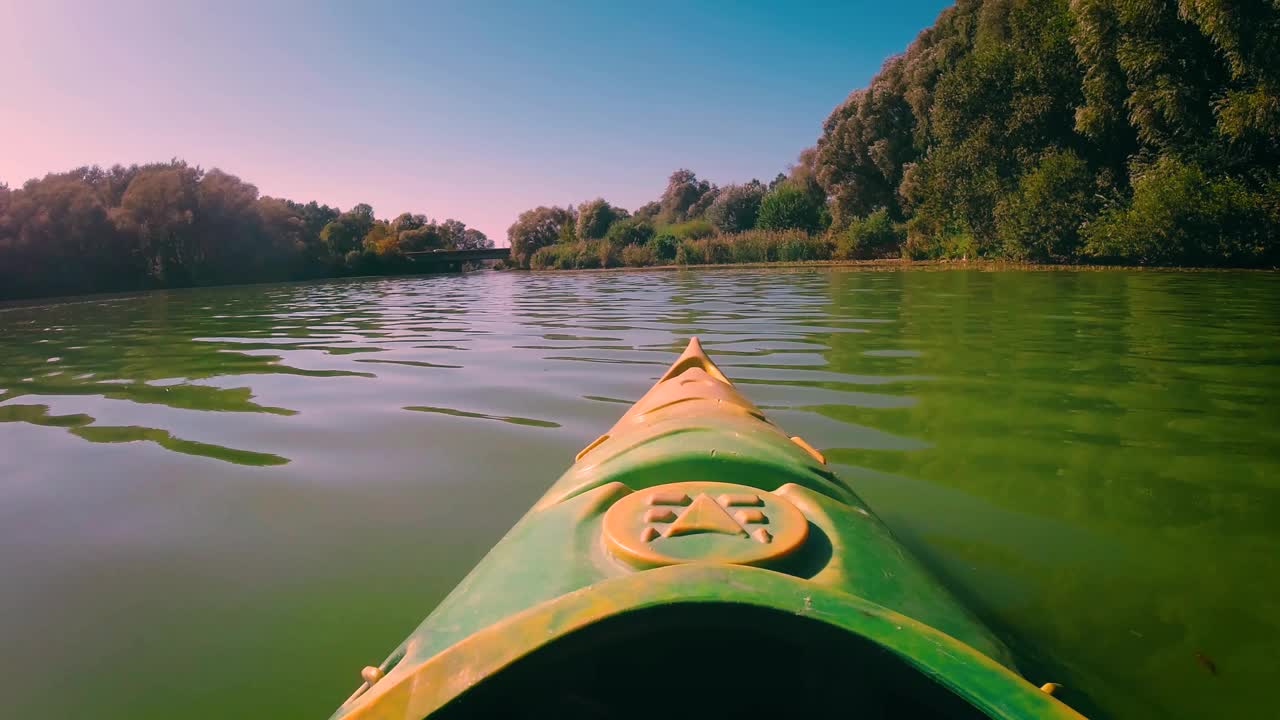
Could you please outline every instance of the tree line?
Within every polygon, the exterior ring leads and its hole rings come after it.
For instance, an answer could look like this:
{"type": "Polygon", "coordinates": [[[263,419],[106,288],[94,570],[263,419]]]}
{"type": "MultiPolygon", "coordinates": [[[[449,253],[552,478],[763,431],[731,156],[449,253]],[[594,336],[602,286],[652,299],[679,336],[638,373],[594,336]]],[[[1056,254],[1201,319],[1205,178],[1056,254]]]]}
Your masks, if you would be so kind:
{"type": "Polygon", "coordinates": [[[514,262],[537,268],[758,260],[903,256],[914,259],[995,257],[1034,262],[1220,266],[1274,266],[1280,262],[1280,6],[1272,0],[959,0],[827,117],[815,146],[802,151],[790,172],[771,181],[716,187],[684,169],[674,172],[660,198],[630,213],[599,198],[575,207],[540,207],[523,213],[508,231],[514,262]]]}
{"type": "Polygon", "coordinates": [[[0,298],[11,298],[413,271],[405,252],[435,249],[474,249],[494,246],[484,234],[456,220],[435,221],[422,214],[404,213],[390,220],[376,218],[372,207],[361,203],[346,211],[313,202],[305,203],[259,195],[257,187],[218,169],[204,170],[176,159],[167,163],[110,167],[84,167],[35,179],[14,190],[0,183],[0,298]]]}

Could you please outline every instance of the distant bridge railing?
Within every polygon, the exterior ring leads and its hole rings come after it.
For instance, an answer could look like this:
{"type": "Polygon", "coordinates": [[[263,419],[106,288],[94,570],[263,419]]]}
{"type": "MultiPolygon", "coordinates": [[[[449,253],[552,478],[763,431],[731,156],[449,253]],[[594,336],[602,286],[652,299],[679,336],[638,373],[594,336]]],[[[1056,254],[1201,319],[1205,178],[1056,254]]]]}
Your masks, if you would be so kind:
{"type": "Polygon", "coordinates": [[[435,264],[451,264],[484,260],[507,260],[510,256],[510,248],[504,247],[502,248],[494,248],[463,250],[436,250],[407,252],[403,254],[416,262],[435,264]]]}

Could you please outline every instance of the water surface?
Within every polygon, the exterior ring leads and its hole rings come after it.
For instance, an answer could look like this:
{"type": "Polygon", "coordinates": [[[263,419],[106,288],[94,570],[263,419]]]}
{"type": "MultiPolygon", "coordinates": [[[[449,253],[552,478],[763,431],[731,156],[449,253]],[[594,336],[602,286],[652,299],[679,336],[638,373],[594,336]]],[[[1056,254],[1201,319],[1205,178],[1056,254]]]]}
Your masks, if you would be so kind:
{"type": "Polygon", "coordinates": [[[1280,626],[1280,275],[1260,273],[868,271],[834,268],[535,275],[508,273],[227,288],[0,307],[0,690],[10,716],[121,718],[325,717],[357,685],[360,666],[381,661],[563,470],[574,455],[643,393],[693,334],[773,420],[824,450],[835,468],[921,557],[1011,645],[1032,681],[1064,683],[1067,701],[1097,718],[1261,717],[1270,714],[1280,626]]]}

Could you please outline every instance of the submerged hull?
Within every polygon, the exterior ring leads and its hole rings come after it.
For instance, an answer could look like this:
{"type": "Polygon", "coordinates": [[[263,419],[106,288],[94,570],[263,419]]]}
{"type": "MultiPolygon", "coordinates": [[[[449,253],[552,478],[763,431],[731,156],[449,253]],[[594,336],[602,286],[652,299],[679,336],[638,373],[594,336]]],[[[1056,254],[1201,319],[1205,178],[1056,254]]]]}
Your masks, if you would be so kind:
{"type": "Polygon", "coordinates": [[[851,489],[830,472],[820,452],[779,430],[733,386],[694,340],[668,372],[605,434],[583,450],[569,469],[463,581],[381,665],[364,669],[364,682],[333,716],[335,720],[416,720],[427,717],[634,717],[751,712],[791,714],[819,710],[857,717],[1077,718],[1077,713],[1020,677],[1006,648],[903,549],[851,489]]]}

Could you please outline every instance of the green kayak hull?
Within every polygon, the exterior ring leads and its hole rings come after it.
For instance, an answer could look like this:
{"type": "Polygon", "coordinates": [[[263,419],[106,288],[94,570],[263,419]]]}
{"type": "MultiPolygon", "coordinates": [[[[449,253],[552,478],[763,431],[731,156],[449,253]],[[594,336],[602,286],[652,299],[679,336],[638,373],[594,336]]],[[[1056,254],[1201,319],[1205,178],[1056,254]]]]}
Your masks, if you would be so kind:
{"type": "Polygon", "coordinates": [[[385,661],[360,673],[364,681],[332,717],[347,720],[418,720],[428,717],[633,717],[816,712],[853,717],[1079,718],[1076,712],[1018,674],[1008,649],[903,548],[854,492],[828,469],[821,452],[773,425],[706,356],[696,338],[653,388],[606,433],[585,448],[568,470],[457,587],[385,661]]]}

